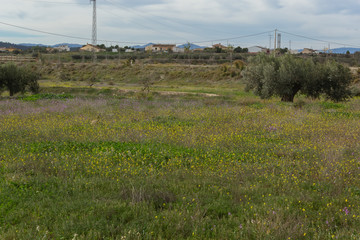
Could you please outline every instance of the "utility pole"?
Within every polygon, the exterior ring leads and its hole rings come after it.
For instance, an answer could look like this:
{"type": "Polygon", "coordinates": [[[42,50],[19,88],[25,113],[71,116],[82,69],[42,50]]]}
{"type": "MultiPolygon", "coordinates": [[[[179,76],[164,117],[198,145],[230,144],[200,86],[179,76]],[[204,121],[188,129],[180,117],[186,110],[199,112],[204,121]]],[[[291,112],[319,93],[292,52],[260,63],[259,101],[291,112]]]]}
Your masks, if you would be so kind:
{"type": "MultiPolygon", "coordinates": [[[[92,29],[92,45],[95,46],[97,45],[97,24],[96,7],[96,0],[90,0],[90,2],[93,2],[93,12],[92,29]]],[[[93,61],[96,62],[96,53],[94,49],[93,52],[93,61]]]]}
{"type": "Polygon", "coordinates": [[[277,37],[277,29],[275,29],[275,34],[274,39],[275,37],[274,44],[274,56],[276,56],[276,51],[277,37]]]}
{"type": "Polygon", "coordinates": [[[89,1],[93,2],[93,12],[92,29],[92,44],[95,45],[97,44],[97,24],[96,7],[96,0],[91,0],[89,1]]]}
{"type": "Polygon", "coordinates": [[[271,52],[271,46],[272,36],[273,35],[269,34],[269,52],[271,52]]]}

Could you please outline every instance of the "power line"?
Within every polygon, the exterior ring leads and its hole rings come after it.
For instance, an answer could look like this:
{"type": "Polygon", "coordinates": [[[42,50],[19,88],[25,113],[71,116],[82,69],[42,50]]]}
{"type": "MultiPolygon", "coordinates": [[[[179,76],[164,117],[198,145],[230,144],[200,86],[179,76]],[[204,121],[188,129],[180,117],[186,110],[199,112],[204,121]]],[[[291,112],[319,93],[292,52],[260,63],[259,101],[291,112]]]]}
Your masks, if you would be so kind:
{"type": "Polygon", "coordinates": [[[265,32],[264,32],[253,34],[241,36],[237,37],[221,39],[206,40],[202,41],[192,42],[193,43],[199,44],[201,43],[218,42],[234,40],[238,39],[251,37],[267,34],[271,33],[273,31],[267,31],[265,32]]]}
{"type": "MultiPolygon", "coordinates": [[[[175,27],[172,25],[166,24],[163,22],[157,21],[153,19],[148,18],[148,16],[151,16],[162,19],[166,21],[171,22],[175,24],[184,26],[190,28],[198,30],[200,29],[192,24],[187,24],[180,22],[175,21],[171,19],[155,15],[152,14],[147,12],[145,15],[144,13],[131,8],[128,8],[123,5],[120,4],[111,0],[103,0],[116,7],[119,7],[128,11],[129,11],[133,12],[139,16],[146,17],[144,18],[150,19],[150,21],[154,22],[167,27],[171,28],[175,27]]],[[[203,25],[201,28],[202,29],[206,29],[220,33],[225,34],[223,33],[230,34],[229,32],[220,31],[204,27],[203,25]]]]}
{"type": "MultiPolygon", "coordinates": [[[[0,24],[13,27],[29,31],[36,32],[49,35],[58,36],[68,38],[83,40],[90,41],[93,39],[81,37],[55,33],[44,31],[26,27],[16,25],[3,22],[0,21],[0,24]]],[[[144,44],[146,43],[132,42],[123,41],[107,40],[103,40],[99,39],[96,41],[103,42],[108,42],[128,44],[144,44]]]]}
{"type": "Polygon", "coordinates": [[[360,46],[358,45],[348,44],[335,42],[323,40],[311,37],[303,36],[304,35],[295,34],[279,30],[278,30],[279,32],[290,35],[306,39],[310,40],[324,43],[328,43],[336,45],[347,46],[352,47],[356,47],[360,48],[360,46]]]}
{"type": "MultiPolygon", "coordinates": [[[[50,35],[68,38],[89,41],[93,39],[82,37],[69,35],[50,32],[21,26],[8,23],[0,21],[0,24],[16,28],[34,32],[50,35]]],[[[272,33],[272,31],[265,31],[267,32],[263,32],[254,34],[246,35],[230,38],[216,39],[200,41],[194,41],[190,43],[198,44],[213,42],[218,42],[227,41],[245,38],[253,37],[262,35],[272,33]]],[[[278,31],[278,32],[310,40],[319,42],[332,44],[352,47],[356,47],[360,48],[360,46],[351,44],[341,43],[323,40],[311,37],[309,37],[302,35],[291,33],[279,30],[278,31]]],[[[142,45],[148,43],[140,42],[122,41],[110,40],[106,40],[98,39],[99,42],[105,42],[105,43],[109,42],[119,44],[137,44],[142,45]]]]}
{"type": "MultiPolygon", "coordinates": [[[[132,21],[132,23],[133,23],[142,27],[146,29],[149,29],[155,32],[156,33],[161,33],[166,35],[167,36],[171,34],[172,35],[178,38],[179,38],[179,35],[166,31],[162,31],[158,29],[156,29],[150,26],[146,26],[137,22],[132,21]]],[[[150,14],[146,14],[146,15],[135,10],[125,7],[119,6],[121,7],[128,11],[134,12],[136,14],[141,17],[148,15],[152,15],[150,14]]],[[[151,21],[169,28],[171,29],[174,27],[162,22],[151,19],[150,21],[151,21]]],[[[100,9],[103,11],[107,12],[115,16],[120,17],[120,16],[116,14],[106,10],[105,9],[101,7],[100,9]]],[[[116,7],[119,7],[114,4],[114,3],[108,0],[103,0],[116,7]]],[[[163,17],[156,16],[154,17],[161,18],[163,17]]],[[[164,18],[163,18],[163,19],[167,20],[164,18]]],[[[154,16],[153,14],[152,16],[154,16]]]]}
{"type": "Polygon", "coordinates": [[[46,34],[55,36],[59,36],[69,38],[84,40],[89,40],[89,38],[78,37],[74,36],[67,35],[55,33],[39,30],[34,29],[26,27],[24,27],[16,25],[3,22],[0,22],[0,24],[1,24],[17,28],[30,31],[46,34]]]}
{"type": "MultiPolygon", "coordinates": [[[[155,33],[160,33],[164,34],[169,35],[169,32],[161,31],[162,30],[157,30],[151,27],[135,22],[131,22],[136,25],[137,25],[146,29],[150,29],[151,30],[155,33]]],[[[112,15],[117,17],[121,17],[120,16],[116,14],[102,8],[103,7],[98,7],[100,10],[112,15]]]]}
{"type": "Polygon", "coordinates": [[[65,2],[57,2],[49,1],[33,0],[28,0],[28,2],[40,3],[51,4],[58,4],[73,5],[89,5],[89,3],[81,3],[65,2]]]}

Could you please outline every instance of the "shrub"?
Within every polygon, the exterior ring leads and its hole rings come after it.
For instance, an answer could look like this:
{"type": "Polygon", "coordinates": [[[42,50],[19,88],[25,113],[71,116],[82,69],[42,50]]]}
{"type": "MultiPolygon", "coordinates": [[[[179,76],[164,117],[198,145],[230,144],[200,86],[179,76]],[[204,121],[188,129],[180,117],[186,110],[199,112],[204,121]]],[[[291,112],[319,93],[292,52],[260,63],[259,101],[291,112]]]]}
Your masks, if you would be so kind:
{"type": "Polygon", "coordinates": [[[236,60],[235,62],[234,60],[234,64],[236,68],[236,69],[240,69],[242,71],[245,67],[246,64],[242,61],[240,60],[236,60]]]}
{"type": "Polygon", "coordinates": [[[311,59],[297,58],[288,54],[277,58],[261,54],[250,60],[248,67],[244,70],[243,75],[246,86],[246,90],[253,90],[255,94],[263,98],[269,98],[272,96],[280,96],[282,101],[293,102],[294,98],[297,93],[301,93],[314,98],[318,98],[322,95],[336,102],[345,100],[351,96],[350,86],[352,79],[351,73],[349,69],[335,62],[328,62],[324,64],[316,63],[311,59]]]}
{"type": "Polygon", "coordinates": [[[36,71],[27,67],[19,67],[13,63],[8,63],[0,67],[0,89],[6,88],[9,92],[11,96],[19,92],[23,93],[28,90],[36,94],[39,90],[38,80],[40,76],[36,71]]]}

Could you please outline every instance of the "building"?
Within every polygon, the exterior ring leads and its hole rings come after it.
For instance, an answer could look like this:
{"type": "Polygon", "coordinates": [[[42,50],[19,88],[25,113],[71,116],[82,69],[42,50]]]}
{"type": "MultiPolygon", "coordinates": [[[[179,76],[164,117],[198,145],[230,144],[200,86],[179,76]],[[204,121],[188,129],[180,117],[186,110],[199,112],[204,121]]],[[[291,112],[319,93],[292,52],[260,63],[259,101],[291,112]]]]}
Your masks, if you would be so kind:
{"type": "Polygon", "coordinates": [[[156,52],[165,52],[174,51],[174,48],[176,48],[176,45],[174,44],[153,44],[148,46],[144,49],[147,51],[156,52]]]}
{"type": "Polygon", "coordinates": [[[91,44],[88,44],[86,45],[81,48],[80,47],[80,51],[96,52],[104,52],[105,50],[91,44]]]}
{"type": "Polygon", "coordinates": [[[185,52],[185,48],[174,47],[173,50],[174,53],[184,53],[185,52]]]}
{"type": "Polygon", "coordinates": [[[219,43],[217,44],[215,44],[211,47],[214,48],[219,48],[223,50],[227,50],[229,48],[219,43]]]}
{"type": "Polygon", "coordinates": [[[57,47],[54,47],[54,49],[60,52],[70,52],[70,47],[67,45],[61,45],[57,47]]]}
{"type": "Polygon", "coordinates": [[[19,49],[10,47],[11,48],[0,48],[0,52],[7,52],[11,53],[16,52],[20,52],[23,50],[19,49]]]}
{"type": "Polygon", "coordinates": [[[316,52],[317,51],[312,49],[306,48],[305,48],[300,52],[303,54],[315,54],[316,52]]]}
{"type": "Polygon", "coordinates": [[[258,46],[252,46],[254,47],[249,47],[248,50],[249,53],[269,53],[270,51],[269,49],[264,47],[258,46]]]}

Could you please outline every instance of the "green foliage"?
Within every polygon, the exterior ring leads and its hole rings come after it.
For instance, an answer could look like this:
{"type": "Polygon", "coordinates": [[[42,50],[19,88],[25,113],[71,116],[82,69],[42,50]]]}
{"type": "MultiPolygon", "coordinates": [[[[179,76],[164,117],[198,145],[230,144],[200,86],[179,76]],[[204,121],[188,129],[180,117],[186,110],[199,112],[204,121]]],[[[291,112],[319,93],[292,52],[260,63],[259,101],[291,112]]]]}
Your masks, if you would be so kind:
{"type": "Polygon", "coordinates": [[[70,94],[56,94],[48,93],[45,93],[41,94],[36,94],[28,96],[24,96],[17,98],[23,101],[35,101],[43,99],[52,99],[63,100],[70,99],[74,98],[74,96],[70,94]]]}
{"type": "Polygon", "coordinates": [[[339,104],[316,102],[310,110],[307,106],[296,108],[287,103],[276,104],[272,101],[253,101],[246,104],[219,99],[210,104],[194,99],[157,99],[153,101],[97,97],[96,99],[76,98],[65,101],[49,101],[45,100],[22,102],[15,99],[0,101],[0,239],[215,239],[350,239],[359,236],[360,214],[359,143],[357,139],[360,134],[359,120],[360,98],[339,104]]]}
{"type": "Polygon", "coordinates": [[[39,75],[36,70],[32,69],[29,67],[20,67],[11,62],[0,67],[0,89],[5,88],[9,90],[10,96],[12,96],[17,93],[21,92],[23,93],[28,90],[34,93],[38,92],[39,90],[38,80],[40,76],[39,75]]]}
{"type": "Polygon", "coordinates": [[[349,69],[335,62],[328,62],[324,64],[316,63],[311,59],[297,58],[289,54],[277,58],[267,55],[261,54],[249,60],[251,61],[243,73],[245,84],[246,82],[246,90],[253,90],[255,94],[263,98],[269,98],[272,96],[280,96],[282,101],[293,102],[294,98],[297,93],[301,93],[313,98],[318,98],[323,94],[327,98],[337,102],[345,100],[351,96],[351,92],[349,88],[352,80],[352,77],[349,69]]]}
{"type": "Polygon", "coordinates": [[[236,68],[237,69],[241,70],[241,71],[245,69],[246,64],[241,60],[238,60],[234,61],[234,64],[236,68]]]}
{"type": "Polygon", "coordinates": [[[248,48],[241,48],[240,46],[235,48],[234,47],[234,52],[237,53],[248,53],[248,48]]]}

